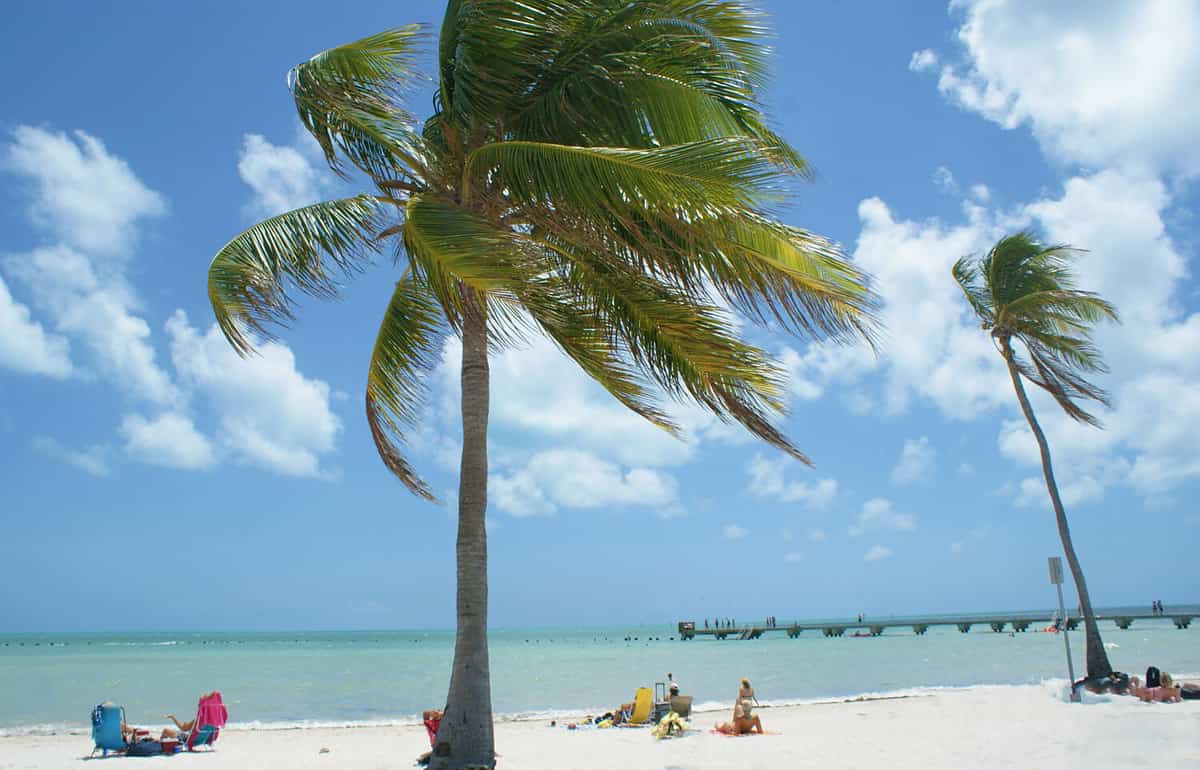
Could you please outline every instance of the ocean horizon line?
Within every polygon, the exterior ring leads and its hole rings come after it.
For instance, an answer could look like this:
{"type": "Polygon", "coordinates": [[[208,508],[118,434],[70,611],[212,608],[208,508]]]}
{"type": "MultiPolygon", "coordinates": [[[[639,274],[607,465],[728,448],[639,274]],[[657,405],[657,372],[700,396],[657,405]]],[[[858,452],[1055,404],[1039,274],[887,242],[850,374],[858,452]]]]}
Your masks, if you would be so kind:
{"type": "MultiPolygon", "coordinates": [[[[242,627],[195,627],[52,629],[0,629],[0,637],[13,636],[116,634],[273,634],[350,633],[452,633],[456,628],[452,626],[364,627],[339,626],[246,628],[242,627]]],[[[801,617],[797,616],[777,616],[777,625],[828,623],[866,623],[871,620],[904,621],[910,619],[1001,616],[1005,615],[1020,616],[1045,613],[1048,617],[1058,611],[1052,607],[1021,608],[948,611],[911,611],[863,614],[861,621],[856,614],[801,617]]],[[[604,623],[511,625],[493,625],[488,628],[491,632],[538,631],[546,632],[652,628],[676,630],[678,621],[704,622],[706,616],[681,616],[675,619],[658,621],[616,621],[604,623]]],[[[1150,616],[1144,604],[1118,604],[1093,607],[1095,614],[1125,613],[1150,616]]],[[[1200,601],[1194,602],[1166,602],[1166,608],[1160,617],[1168,617],[1174,614],[1200,613],[1200,601]]],[[[737,626],[759,624],[765,618],[749,617],[737,626]]],[[[1076,609],[1068,608],[1068,614],[1079,615],[1076,609]]],[[[737,615],[725,615],[720,617],[737,620],[737,615]]]]}

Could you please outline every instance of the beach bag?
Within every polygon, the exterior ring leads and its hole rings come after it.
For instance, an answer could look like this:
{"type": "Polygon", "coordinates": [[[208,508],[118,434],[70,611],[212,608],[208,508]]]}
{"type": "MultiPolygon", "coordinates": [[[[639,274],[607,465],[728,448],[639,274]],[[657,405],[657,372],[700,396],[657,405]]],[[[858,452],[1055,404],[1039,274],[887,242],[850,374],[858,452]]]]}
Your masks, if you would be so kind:
{"type": "Polygon", "coordinates": [[[130,744],[126,752],[126,756],[149,756],[158,755],[163,753],[163,747],[160,741],[148,740],[143,740],[130,744]]]}

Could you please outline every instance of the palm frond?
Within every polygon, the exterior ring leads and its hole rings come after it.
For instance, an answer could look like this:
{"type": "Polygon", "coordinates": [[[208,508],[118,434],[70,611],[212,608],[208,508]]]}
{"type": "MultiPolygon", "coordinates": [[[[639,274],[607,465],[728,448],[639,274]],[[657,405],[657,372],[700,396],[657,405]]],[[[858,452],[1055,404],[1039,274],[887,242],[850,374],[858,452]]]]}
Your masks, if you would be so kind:
{"type": "Polygon", "coordinates": [[[426,399],[428,374],[437,364],[437,346],[440,317],[427,286],[422,285],[414,275],[408,273],[397,282],[377,335],[368,371],[365,402],[367,421],[379,455],[387,468],[415,494],[432,501],[437,501],[427,483],[418,475],[401,450],[406,430],[417,428],[420,408],[426,399]]]}
{"type": "Polygon", "coordinates": [[[292,318],[291,302],[287,294],[289,285],[317,297],[332,297],[337,291],[337,276],[352,273],[366,265],[377,246],[375,235],[382,228],[386,212],[372,196],[361,195],[307,206],[268,219],[246,230],[224,246],[213,259],[208,272],[208,295],[221,330],[238,353],[246,356],[253,348],[243,331],[248,328],[270,339],[269,323],[285,323],[292,318]]]}
{"type": "Polygon", "coordinates": [[[1100,351],[1090,340],[1093,327],[1101,321],[1120,321],[1115,307],[1095,293],[1077,290],[1071,262],[1082,251],[1065,244],[1046,246],[1031,232],[1021,232],[1002,238],[977,264],[967,256],[956,263],[952,271],[969,303],[1021,375],[1051,395],[1070,418],[1097,426],[1100,422],[1079,403],[1093,400],[1107,406],[1109,398],[1104,390],[1087,379],[1087,375],[1108,372],[1100,351]],[[1009,343],[1015,338],[1025,346],[1029,361],[1022,359],[1009,343]]]}
{"type": "Polygon", "coordinates": [[[531,266],[512,232],[498,227],[475,212],[433,195],[422,194],[411,197],[406,203],[403,242],[412,264],[438,298],[451,324],[456,326],[462,310],[461,284],[482,295],[497,292],[510,292],[534,275],[537,266],[531,266]]]}
{"type": "Polygon", "coordinates": [[[981,273],[971,257],[963,257],[956,261],[952,269],[952,273],[964,296],[969,305],[987,329],[994,323],[992,304],[986,286],[980,285],[981,273]]]}
{"type": "Polygon", "coordinates": [[[365,173],[378,178],[390,178],[406,170],[420,174],[426,167],[421,137],[414,128],[415,121],[401,106],[406,89],[419,77],[416,64],[424,34],[420,25],[409,25],[384,32],[320,53],[294,68],[289,74],[289,83],[301,122],[317,141],[332,169],[346,175],[339,152],[365,173]]]}
{"type": "Polygon", "coordinates": [[[484,180],[504,191],[513,201],[526,206],[562,206],[595,216],[636,208],[668,207],[698,212],[754,206],[771,197],[775,175],[756,141],[744,138],[724,138],[643,150],[616,148],[570,146],[536,142],[518,141],[489,143],[469,154],[464,170],[464,193],[484,180]]]}

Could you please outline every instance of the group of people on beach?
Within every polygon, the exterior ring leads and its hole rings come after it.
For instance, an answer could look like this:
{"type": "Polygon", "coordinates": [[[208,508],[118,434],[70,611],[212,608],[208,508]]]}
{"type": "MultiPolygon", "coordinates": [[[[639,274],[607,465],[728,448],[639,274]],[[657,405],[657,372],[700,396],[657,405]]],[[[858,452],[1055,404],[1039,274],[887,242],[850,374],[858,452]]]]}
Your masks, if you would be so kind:
{"type": "Polygon", "coordinates": [[[714,731],[728,735],[763,734],[764,730],[759,716],[752,711],[758,703],[754,690],[748,679],[742,678],[733,710],[732,720],[728,722],[715,724],[714,731]]]}
{"type": "Polygon", "coordinates": [[[1152,614],[1158,616],[1165,614],[1165,610],[1161,601],[1162,600],[1154,600],[1152,603],[1152,614]]]}
{"type": "Polygon", "coordinates": [[[1144,702],[1153,702],[1170,703],[1179,702],[1185,699],[1200,699],[1200,683],[1187,682],[1175,683],[1170,673],[1160,671],[1156,666],[1150,666],[1147,670],[1144,684],[1136,675],[1129,678],[1129,684],[1126,689],[1125,694],[1137,697],[1144,702]]]}

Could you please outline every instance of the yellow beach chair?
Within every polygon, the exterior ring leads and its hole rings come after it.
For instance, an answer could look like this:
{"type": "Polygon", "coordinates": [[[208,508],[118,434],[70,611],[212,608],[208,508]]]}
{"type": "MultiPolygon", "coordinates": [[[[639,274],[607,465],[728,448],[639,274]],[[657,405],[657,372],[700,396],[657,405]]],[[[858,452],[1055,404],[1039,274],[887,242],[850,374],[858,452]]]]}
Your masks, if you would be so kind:
{"type": "Polygon", "coordinates": [[[626,720],[626,724],[631,725],[645,725],[649,720],[653,703],[653,694],[651,688],[647,687],[643,687],[636,690],[634,707],[631,713],[626,720]]]}

